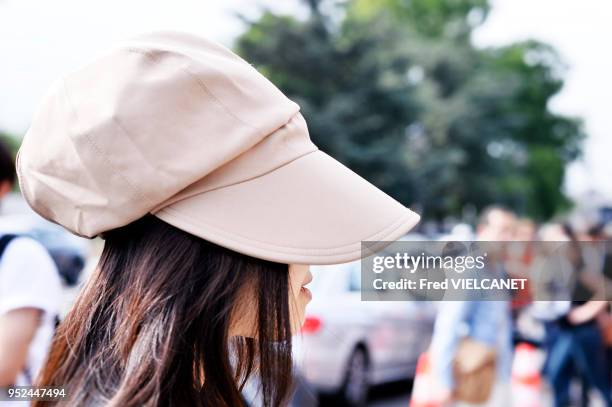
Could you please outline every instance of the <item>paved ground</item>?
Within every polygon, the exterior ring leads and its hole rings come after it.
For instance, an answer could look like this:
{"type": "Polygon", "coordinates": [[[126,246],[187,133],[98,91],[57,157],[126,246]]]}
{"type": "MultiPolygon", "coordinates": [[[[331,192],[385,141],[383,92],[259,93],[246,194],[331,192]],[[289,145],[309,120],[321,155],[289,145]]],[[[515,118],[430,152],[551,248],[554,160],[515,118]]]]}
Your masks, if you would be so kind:
{"type": "MultiPolygon", "coordinates": [[[[383,386],[374,390],[371,398],[371,402],[367,405],[370,407],[409,407],[411,385],[410,381],[383,386]]],[[[589,407],[604,407],[605,403],[593,389],[590,393],[589,402],[589,407]]],[[[540,401],[542,406],[552,406],[552,397],[548,388],[544,385],[540,401]]],[[[580,393],[580,388],[577,382],[573,382],[571,386],[571,393],[574,399],[575,405],[579,405],[580,393]]]]}
{"type": "MultiPolygon", "coordinates": [[[[411,381],[403,381],[377,387],[370,392],[370,401],[368,404],[369,407],[409,407],[410,393],[412,385],[411,381]]],[[[338,401],[332,398],[324,398],[320,403],[310,400],[307,402],[303,399],[296,402],[295,407],[313,406],[322,407],[338,407],[338,401]]]]}
{"type": "Polygon", "coordinates": [[[370,399],[369,407],[409,407],[410,393],[412,385],[412,381],[403,381],[401,382],[393,383],[388,385],[377,387],[372,391],[370,399]]]}

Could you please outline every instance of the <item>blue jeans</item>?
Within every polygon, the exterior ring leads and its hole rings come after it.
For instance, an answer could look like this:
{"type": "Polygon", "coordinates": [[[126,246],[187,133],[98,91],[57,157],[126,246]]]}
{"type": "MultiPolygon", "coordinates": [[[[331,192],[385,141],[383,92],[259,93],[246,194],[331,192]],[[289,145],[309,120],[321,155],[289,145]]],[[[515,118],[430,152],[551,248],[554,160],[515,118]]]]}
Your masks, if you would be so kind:
{"type": "Polygon", "coordinates": [[[608,377],[610,367],[606,361],[605,350],[600,331],[595,323],[573,326],[559,326],[551,325],[547,326],[548,348],[549,353],[545,368],[545,373],[549,378],[554,395],[554,407],[571,406],[569,390],[571,380],[577,373],[583,384],[587,384],[599,390],[608,407],[612,407],[612,398],[610,384],[608,377]]]}

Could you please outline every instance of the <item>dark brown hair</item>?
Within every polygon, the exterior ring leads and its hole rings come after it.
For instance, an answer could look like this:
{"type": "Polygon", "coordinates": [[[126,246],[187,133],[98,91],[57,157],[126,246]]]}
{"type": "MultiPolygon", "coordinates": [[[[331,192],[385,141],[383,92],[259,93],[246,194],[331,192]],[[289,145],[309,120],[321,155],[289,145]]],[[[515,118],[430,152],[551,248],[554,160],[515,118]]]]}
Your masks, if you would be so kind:
{"type": "MultiPolygon", "coordinates": [[[[69,398],[55,405],[84,406],[243,406],[240,390],[248,378],[256,371],[264,406],[283,405],[289,391],[291,379],[291,334],[288,265],[256,259],[218,246],[191,235],[148,215],[140,220],[106,234],[104,248],[99,264],[67,317],[59,326],[48,361],[39,377],[38,385],[66,387],[69,398]],[[230,337],[229,331],[239,303],[251,297],[253,304],[247,304],[256,314],[255,338],[230,337]]],[[[37,401],[36,407],[54,404],[37,401]]]]}

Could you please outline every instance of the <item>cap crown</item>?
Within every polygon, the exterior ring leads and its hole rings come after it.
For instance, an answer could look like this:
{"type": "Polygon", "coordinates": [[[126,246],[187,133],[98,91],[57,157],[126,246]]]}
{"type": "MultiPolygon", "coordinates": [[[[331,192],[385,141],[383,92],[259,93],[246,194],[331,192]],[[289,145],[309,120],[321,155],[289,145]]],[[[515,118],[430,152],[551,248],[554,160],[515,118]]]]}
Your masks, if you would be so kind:
{"type": "Polygon", "coordinates": [[[181,191],[237,157],[289,122],[300,108],[245,61],[227,49],[211,41],[178,33],[156,33],[137,38],[109,52],[85,67],[56,82],[45,98],[22,144],[17,165],[22,192],[31,206],[44,217],[64,226],[76,234],[92,237],[104,231],[124,225],[144,215],[181,191]]]}

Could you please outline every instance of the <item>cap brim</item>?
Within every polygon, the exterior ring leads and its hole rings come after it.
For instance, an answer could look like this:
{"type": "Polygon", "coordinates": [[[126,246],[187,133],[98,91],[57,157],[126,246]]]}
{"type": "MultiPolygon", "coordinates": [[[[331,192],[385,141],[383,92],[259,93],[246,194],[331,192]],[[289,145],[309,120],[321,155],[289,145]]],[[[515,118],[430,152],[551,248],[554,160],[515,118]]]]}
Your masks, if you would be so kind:
{"type": "Polygon", "coordinates": [[[211,242],[254,257],[287,264],[332,264],[352,261],[361,258],[361,241],[393,241],[401,237],[419,221],[420,217],[323,152],[316,151],[303,156],[259,177],[189,197],[158,210],[153,215],[174,226],[211,242]]]}

